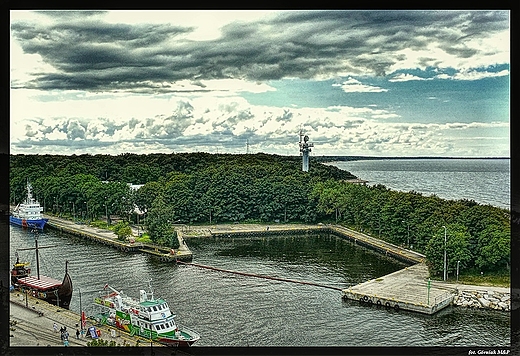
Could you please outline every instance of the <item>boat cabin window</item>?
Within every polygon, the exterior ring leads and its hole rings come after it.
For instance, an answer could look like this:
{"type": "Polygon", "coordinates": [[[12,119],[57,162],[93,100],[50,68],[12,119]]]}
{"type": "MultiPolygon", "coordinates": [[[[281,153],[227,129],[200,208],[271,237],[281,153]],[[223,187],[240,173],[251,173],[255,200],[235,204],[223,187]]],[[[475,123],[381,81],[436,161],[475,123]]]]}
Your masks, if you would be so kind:
{"type": "Polygon", "coordinates": [[[157,307],[155,306],[153,306],[153,310],[156,311],[157,311],[157,307]]]}

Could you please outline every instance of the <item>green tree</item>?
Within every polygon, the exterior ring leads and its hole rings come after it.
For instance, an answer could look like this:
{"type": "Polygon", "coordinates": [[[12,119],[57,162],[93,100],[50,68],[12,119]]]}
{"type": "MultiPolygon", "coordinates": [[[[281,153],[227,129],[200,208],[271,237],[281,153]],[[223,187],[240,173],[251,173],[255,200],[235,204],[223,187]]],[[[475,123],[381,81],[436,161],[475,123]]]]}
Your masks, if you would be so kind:
{"type": "Polygon", "coordinates": [[[173,226],[175,214],[172,206],[166,204],[163,198],[159,196],[154,201],[148,213],[147,221],[147,229],[151,240],[155,243],[165,245],[170,245],[171,247],[178,248],[178,243],[173,226]]]}
{"type": "Polygon", "coordinates": [[[119,241],[125,241],[126,239],[132,235],[132,230],[127,221],[119,221],[114,227],[114,232],[117,236],[119,241]]]}
{"type": "Polygon", "coordinates": [[[426,256],[431,268],[431,271],[435,274],[443,273],[444,269],[444,251],[446,251],[446,267],[448,272],[454,272],[458,261],[460,261],[460,268],[464,268],[467,267],[472,258],[469,247],[469,240],[470,236],[466,227],[460,224],[451,224],[446,226],[446,231],[443,226],[437,228],[434,235],[429,241],[426,247],[426,256]],[[445,240],[445,230],[446,232],[446,243],[445,240]]]}
{"type": "Polygon", "coordinates": [[[507,230],[496,225],[487,226],[481,233],[479,240],[479,249],[475,263],[478,268],[485,271],[497,271],[503,269],[509,270],[510,266],[510,255],[511,251],[510,246],[510,234],[507,230]]]}

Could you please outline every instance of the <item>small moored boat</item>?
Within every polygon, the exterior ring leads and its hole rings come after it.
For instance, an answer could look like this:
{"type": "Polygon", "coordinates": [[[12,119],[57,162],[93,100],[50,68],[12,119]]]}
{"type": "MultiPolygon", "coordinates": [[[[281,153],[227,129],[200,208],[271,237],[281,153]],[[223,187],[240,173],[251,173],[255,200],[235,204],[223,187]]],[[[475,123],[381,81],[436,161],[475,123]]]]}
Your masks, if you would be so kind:
{"type": "Polygon", "coordinates": [[[136,335],[159,342],[167,346],[186,347],[193,345],[200,337],[197,333],[184,327],[180,330],[175,321],[175,315],[171,313],[168,303],[162,298],[154,299],[151,284],[149,294],[144,290],[140,290],[140,297],[138,301],[128,296],[106,284],[104,290],[108,288],[112,291],[104,296],[96,297],[94,301],[95,304],[103,307],[103,311],[94,317],[99,323],[113,326],[132,335],[136,335]]]}

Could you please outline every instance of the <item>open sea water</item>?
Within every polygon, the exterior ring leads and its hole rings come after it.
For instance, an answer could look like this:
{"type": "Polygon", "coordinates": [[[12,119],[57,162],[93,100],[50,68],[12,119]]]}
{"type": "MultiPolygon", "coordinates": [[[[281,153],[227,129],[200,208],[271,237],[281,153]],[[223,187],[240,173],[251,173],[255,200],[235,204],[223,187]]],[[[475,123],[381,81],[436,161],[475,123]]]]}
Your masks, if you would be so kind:
{"type": "Polygon", "coordinates": [[[466,199],[503,208],[510,209],[511,184],[510,180],[510,159],[452,159],[427,158],[423,159],[383,159],[348,161],[341,161],[328,163],[351,173],[360,179],[368,181],[369,185],[381,184],[393,190],[404,191],[415,191],[427,196],[436,194],[440,198],[453,200],[466,199]]]}

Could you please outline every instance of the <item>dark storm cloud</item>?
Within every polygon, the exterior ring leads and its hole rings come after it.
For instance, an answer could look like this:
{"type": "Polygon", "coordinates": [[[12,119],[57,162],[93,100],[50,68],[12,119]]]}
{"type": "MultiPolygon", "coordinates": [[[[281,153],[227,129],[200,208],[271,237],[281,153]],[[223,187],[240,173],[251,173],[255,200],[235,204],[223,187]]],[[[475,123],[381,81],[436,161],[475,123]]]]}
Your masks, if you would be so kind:
{"type": "MultiPolygon", "coordinates": [[[[39,54],[44,61],[56,69],[56,73],[34,73],[36,80],[24,83],[16,83],[17,87],[52,89],[107,90],[128,90],[142,92],[159,92],[172,90],[162,84],[188,79],[200,84],[200,80],[230,78],[260,81],[291,77],[306,78],[348,72],[352,73],[385,75],[393,64],[407,58],[397,51],[408,48],[414,50],[424,49],[433,42],[447,53],[465,59],[479,53],[482,49],[470,47],[468,39],[485,37],[509,27],[508,11],[289,11],[264,21],[230,23],[222,28],[222,34],[218,39],[203,41],[186,40],[183,36],[192,32],[194,28],[163,24],[141,24],[137,25],[104,23],[81,13],[59,12],[46,13],[56,21],[51,25],[40,23],[14,22],[11,26],[12,37],[18,41],[25,53],[39,54]]],[[[423,63],[433,64],[435,59],[422,59],[423,63]]]]}

